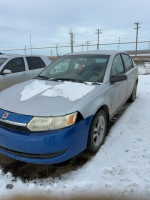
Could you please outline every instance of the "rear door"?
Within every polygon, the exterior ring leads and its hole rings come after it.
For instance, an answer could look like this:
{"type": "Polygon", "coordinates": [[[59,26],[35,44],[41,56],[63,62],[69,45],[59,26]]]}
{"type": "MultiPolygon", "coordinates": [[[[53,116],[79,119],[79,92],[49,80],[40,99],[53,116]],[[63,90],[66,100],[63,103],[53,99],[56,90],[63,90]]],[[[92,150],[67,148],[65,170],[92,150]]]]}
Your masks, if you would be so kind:
{"type": "Polygon", "coordinates": [[[3,68],[1,71],[0,78],[1,82],[0,89],[1,91],[15,84],[29,80],[28,71],[27,73],[25,63],[23,57],[16,57],[18,58],[14,58],[9,61],[8,62],[3,68]],[[3,74],[3,71],[6,69],[11,70],[11,73],[9,74],[3,74]]]}
{"type": "Polygon", "coordinates": [[[31,72],[34,79],[46,66],[46,65],[42,59],[40,57],[36,56],[35,57],[31,56],[32,57],[28,56],[26,58],[28,65],[30,73],[31,75],[31,72]]]}
{"type": "Polygon", "coordinates": [[[132,60],[129,55],[125,54],[121,54],[121,56],[122,56],[125,68],[126,74],[128,78],[127,82],[129,83],[127,83],[128,97],[130,97],[133,90],[133,88],[135,83],[135,79],[136,75],[135,77],[136,70],[135,72],[134,66],[132,60]]]}

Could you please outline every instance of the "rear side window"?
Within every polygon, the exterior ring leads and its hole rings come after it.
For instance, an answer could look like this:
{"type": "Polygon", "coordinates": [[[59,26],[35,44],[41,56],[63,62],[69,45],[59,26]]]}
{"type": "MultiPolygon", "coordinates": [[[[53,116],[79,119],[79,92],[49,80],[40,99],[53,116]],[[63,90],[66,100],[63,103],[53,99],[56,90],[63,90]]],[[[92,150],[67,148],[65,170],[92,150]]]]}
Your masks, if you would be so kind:
{"type": "Polygon", "coordinates": [[[46,66],[46,65],[40,57],[38,57],[38,60],[40,64],[41,68],[45,68],[46,66]]]}
{"type": "Polygon", "coordinates": [[[122,54],[122,56],[125,66],[126,71],[128,71],[132,68],[134,67],[132,61],[132,60],[128,55],[124,54],[122,54]]]}
{"type": "Polygon", "coordinates": [[[29,69],[30,70],[39,69],[40,68],[44,68],[45,66],[45,64],[40,57],[26,57],[28,63],[29,69]]]}
{"type": "Polygon", "coordinates": [[[8,69],[11,70],[12,73],[15,73],[25,71],[25,66],[24,61],[22,57],[18,57],[20,58],[15,58],[9,61],[5,66],[3,70],[4,72],[4,69],[8,69]]]}
{"type": "Polygon", "coordinates": [[[124,72],[124,68],[121,57],[118,53],[118,56],[117,54],[113,61],[111,75],[113,76],[119,74],[123,74],[124,72]]]}

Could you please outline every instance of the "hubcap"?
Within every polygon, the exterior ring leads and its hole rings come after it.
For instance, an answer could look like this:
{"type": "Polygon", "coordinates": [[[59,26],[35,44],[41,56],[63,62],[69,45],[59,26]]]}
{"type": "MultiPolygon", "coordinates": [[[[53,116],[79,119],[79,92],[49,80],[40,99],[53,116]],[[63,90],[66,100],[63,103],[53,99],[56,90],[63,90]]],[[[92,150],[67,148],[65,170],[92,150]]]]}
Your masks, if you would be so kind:
{"type": "Polygon", "coordinates": [[[99,146],[99,145],[101,142],[103,138],[105,130],[105,120],[103,116],[99,116],[97,119],[96,123],[95,124],[93,138],[94,144],[95,146],[99,146]]]}

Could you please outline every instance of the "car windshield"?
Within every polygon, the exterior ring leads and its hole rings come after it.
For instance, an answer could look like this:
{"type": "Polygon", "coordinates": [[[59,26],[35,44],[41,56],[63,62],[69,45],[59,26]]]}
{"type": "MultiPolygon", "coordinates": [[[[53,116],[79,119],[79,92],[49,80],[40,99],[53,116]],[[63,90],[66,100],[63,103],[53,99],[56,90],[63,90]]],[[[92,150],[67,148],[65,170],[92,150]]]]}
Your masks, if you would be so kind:
{"type": "Polygon", "coordinates": [[[46,68],[37,78],[49,79],[58,80],[66,80],[84,82],[98,82],[102,83],[109,58],[111,56],[107,55],[68,55],[60,58],[55,61],[46,68]]]}
{"type": "Polygon", "coordinates": [[[8,59],[6,58],[0,58],[0,66],[8,59]]]}

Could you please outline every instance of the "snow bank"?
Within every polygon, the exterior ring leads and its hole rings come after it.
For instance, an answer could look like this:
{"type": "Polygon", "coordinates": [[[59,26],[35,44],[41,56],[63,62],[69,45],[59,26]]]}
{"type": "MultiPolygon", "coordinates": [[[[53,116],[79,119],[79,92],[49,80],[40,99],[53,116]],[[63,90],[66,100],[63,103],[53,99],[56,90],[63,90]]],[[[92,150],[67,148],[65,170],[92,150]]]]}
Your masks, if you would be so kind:
{"type": "Polygon", "coordinates": [[[150,62],[147,62],[142,65],[138,65],[138,71],[139,75],[143,75],[150,74],[150,62]]]}

